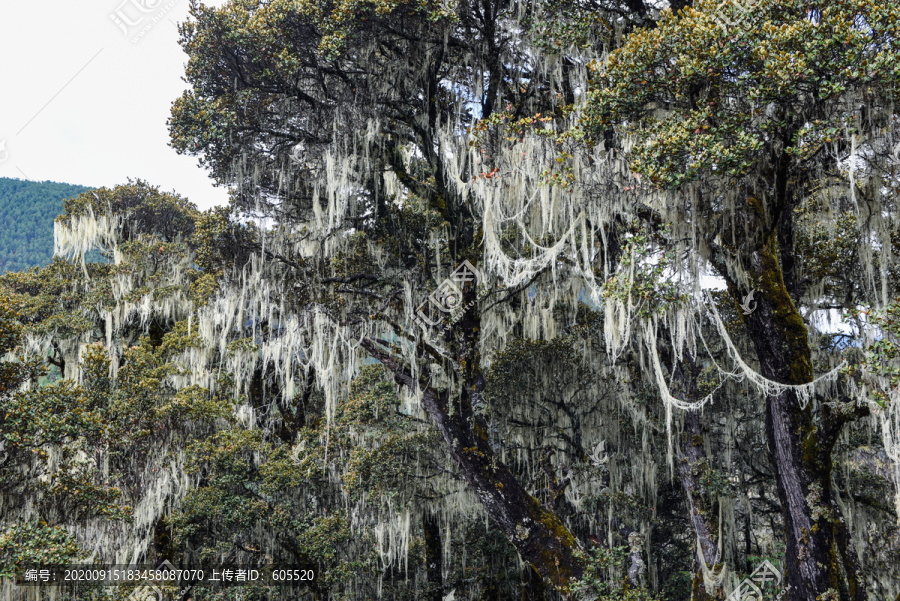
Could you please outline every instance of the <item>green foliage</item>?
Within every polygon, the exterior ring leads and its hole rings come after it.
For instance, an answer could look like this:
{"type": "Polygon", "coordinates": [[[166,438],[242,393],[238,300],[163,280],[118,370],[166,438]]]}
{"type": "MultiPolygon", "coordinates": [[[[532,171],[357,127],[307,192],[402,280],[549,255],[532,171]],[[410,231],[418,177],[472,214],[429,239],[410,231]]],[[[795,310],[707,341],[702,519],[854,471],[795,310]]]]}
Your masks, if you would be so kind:
{"type": "MultiPolygon", "coordinates": [[[[27,361],[15,361],[3,360],[0,364],[0,399],[9,397],[23,383],[34,379],[43,374],[43,369],[39,362],[33,360],[27,361]]],[[[23,332],[23,328],[18,322],[20,315],[11,298],[4,294],[0,294],[0,357],[4,357],[19,345],[23,332]]]]}
{"type": "MultiPolygon", "coordinates": [[[[80,549],[73,535],[62,527],[48,524],[44,521],[31,520],[17,523],[2,523],[3,529],[0,533],[0,576],[11,577],[17,567],[29,563],[67,563],[80,555],[80,549]]],[[[20,384],[35,379],[42,371],[40,364],[35,361],[22,362],[5,359],[0,363],[0,444],[4,454],[0,464],[0,491],[7,492],[11,483],[17,479],[16,460],[20,454],[22,436],[16,436],[16,430],[27,430],[34,433],[34,425],[24,422],[28,417],[35,418],[38,414],[34,411],[26,415],[14,406],[20,397],[16,392],[20,384]]],[[[16,321],[18,315],[10,305],[10,298],[0,295],[0,356],[4,356],[18,345],[23,329],[16,321]]],[[[46,420],[52,427],[59,426],[64,417],[47,413],[46,420]]]]}
{"type": "Polygon", "coordinates": [[[57,218],[57,222],[67,224],[74,218],[91,214],[98,216],[105,215],[115,216],[119,222],[118,243],[132,242],[149,237],[165,244],[184,242],[193,234],[199,213],[194,205],[178,194],[161,192],[158,188],[140,179],[134,180],[129,179],[128,183],[111,188],[102,188],[67,199],[64,203],[65,212],[57,218]]]}
{"type": "MultiPolygon", "coordinates": [[[[0,276],[0,287],[14,295],[21,314],[21,320],[33,332],[39,334],[53,334],[62,339],[75,338],[93,329],[95,322],[82,311],[84,307],[100,301],[104,292],[95,288],[87,288],[78,284],[83,272],[77,264],[55,258],[47,267],[34,267],[24,271],[8,273],[0,276]]],[[[101,279],[108,273],[109,267],[102,263],[87,263],[86,268],[90,277],[101,279]]]]}
{"type": "Polygon", "coordinates": [[[623,124],[636,141],[631,168],[663,188],[676,188],[697,180],[738,181],[765,168],[771,148],[783,148],[798,167],[825,159],[821,150],[861,137],[876,124],[846,111],[847,95],[865,89],[871,102],[895,102],[900,87],[900,50],[896,47],[900,26],[896,6],[876,0],[834,0],[811,6],[807,1],[757,1],[748,18],[731,28],[722,27],[717,20],[718,2],[702,0],[676,14],[665,10],[657,27],[638,32],[602,66],[597,65],[584,122],[587,131],[596,136],[613,124],[623,124]]]}
{"type": "MultiPolygon", "coordinates": [[[[0,395],[0,437],[5,455],[0,465],[0,489],[15,511],[4,516],[3,527],[16,528],[36,520],[62,532],[87,524],[101,529],[118,523],[118,532],[127,532],[148,490],[148,476],[165,470],[189,440],[201,439],[232,419],[232,403],[199,386],[174,386],[185,370],[173,360],[197,341],[184,324],[170,322],[172,312],[145,320],[127,316],[113,328],[109,315],[123,300],[139,306],[145,297],[162,303],[182,292],[169,274],[180,269],[191,275],[191,238],[198,212],[182,198],[162,194],[141,181],[111,189],[88,192],[66,201],[60,224],[71,224],[73,219],[103,215],[113,206],[123,218],[115,231],[115,245],[102,247],[111,262],[81,265],[57,257],[50,265],[0,276],[0,339],[13,356],[2,361],[3,386],[0,395]],[[35,385],[45,372],[42,357],[22,346],[25,334],[64,379],[35,385]]],[[[22,545],[44,546],[42,531],[31,529],[17,534],[22,545]]]]}
{"type": "MultiPolygon", "coordinates": [[[[264,566],[266,562],[296,562],[316,565],[321,578],[309,591],[338,598],[359,588],[366,590],[373,585],[372,574],[382,580],[383,593],[397,599],[415,599],[418,590],[408,578],[424,561],[425,543],[415,524],[412,528],[407,570],[385,569],[379,559],[373,522],[364,520],[365,515],[390,508],[394,512],[414,510],[422,503],[434,503],[441,488],[430,482],[439,456],[439,445],[432,428],[397,411],[399,400],[382,367],[366,366],[349,387],[347,397],[339,402],[332,424],[311,418],[324,410],[315,394],[305,401],[302,412],[307,425],[297,430],[290,445],[260,429],[247,430],[239,427],[224,430],[189,447],[189,472],[199,478],[199,485],[190,491],[177,511],[165,519],[182,558],[200,559],[227,556],[264,566]],[[351,533],[346,501],[363,524],[351,533]]],[[[451,563],[451,570],[469,579],[478,578],[488,582],[497,577],[497,568],[479,561],[482,556],[515,564],[508,541],[487,530],[479,517],[475,517],[455,524],[447,546],[467,554],[467,567],[451,563]]],[[[268,432],[280,430],[274,423],[268,432]]]]}
{"type": "Polygon", "coordinates": [[[21,566],[43,564],[71,564],[83,554],[73,535],[63,527],[49,525],[45,522],[30,521],[9,526],[0,533],[0,576],[10,578],[16,573],[16,568],[21,566]]]}
{"type": "Polygon", "coordinates": [[[201,485],[189,492],[179,510],[166,521],[174,530],[174,541],[182,548],[193,548],[192,556],[199,559],[211,559],[234,553],[248,561],[258,562],[260,549],[265,548],[269,561],[316,566],[320,579],[316,587],[327,589],[349,581],[366,563],[365,558],[354,559],[348,544],[351,540],[348,517],[339,509],[326,506],[316,511],[316,503],[299,491],[323,494],[328,485],[318,464],[313,460],[316,470],[306,475],[289,452],[289,447],[266,442],[260,430],[235,429],[223,431],[191,446],[188,470],[201,476],[201,485]],[[253,533],[265,533],[261,538],[253,533]]]}
{"type": "Polygon", "coordinates": [[[257,237],[253,224],[236,223],[233,209],[226,207],[214,207],[198,217],[193,239],[197,249],[197,264],[199,269],[210,275],[219,273],[226,267],[245,264],[249,259],[251,249],[255,248],[257,237]]]}
{"type": "Polygon", "coordinates": [[[900,384],[900,298],[891,303],[881,311],[876,312],[869,316],[881,332],[881,336],[866,347],[864,357],[859,365],[848,366],[848,372],[853,375],[865,374],[869,376],[868,381],[872,397],[884,407],[890,406],[900,384]]]}

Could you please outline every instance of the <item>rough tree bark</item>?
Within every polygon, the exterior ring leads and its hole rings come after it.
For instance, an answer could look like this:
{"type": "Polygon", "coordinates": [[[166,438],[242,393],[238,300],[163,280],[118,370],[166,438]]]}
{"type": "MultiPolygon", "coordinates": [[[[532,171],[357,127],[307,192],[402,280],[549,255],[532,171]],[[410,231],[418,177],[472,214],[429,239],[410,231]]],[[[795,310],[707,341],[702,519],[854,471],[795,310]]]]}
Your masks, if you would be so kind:
{"type": "MultiPolygon", "coordinates": [[[[766,431],[770,460],[775,472],[777,488],[783,511],[786,546],[784,585],[791,586],[786,598],[792,601],[820,601],[824,598],[846,601],[862,601],[866,599],[865,585],[845,523],[833,494],[831,485],[832,451],[842,424],[853,416],[844,412],[813,411],[812,404],[802,405],[797,393],[791,389],[769,395],[766,401],[766,431]]],[[[759,359],[761,372],[766,378],[785,384],[803,384],[811,382],[814,377],[807,328],[788,291],[779,260],[778,242],[774,233],[752,253],[749,268],[752,289],[756,290],[757,309],[744,318],[759,359]]],[[[736,300],[750,292],[729,281],[729,289],[736,300]]]]}

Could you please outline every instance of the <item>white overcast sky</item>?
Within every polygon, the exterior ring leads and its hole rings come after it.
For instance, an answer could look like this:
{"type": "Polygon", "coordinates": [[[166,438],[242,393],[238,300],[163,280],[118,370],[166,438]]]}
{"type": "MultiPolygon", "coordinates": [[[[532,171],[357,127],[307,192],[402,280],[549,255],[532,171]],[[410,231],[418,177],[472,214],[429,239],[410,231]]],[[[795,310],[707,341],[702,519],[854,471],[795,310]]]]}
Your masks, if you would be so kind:
{"type": "MultiPolygon", "coordinates": [[[[187,19],[189,0],[1,0],[0,5],[0,176],[39,181],[48,180],[99,187],[125,183],[128,177],[142,178],[166,191],[176,191],[203,208],[227,202],[227,190],[215,186],[193,157],[179,155],[169,146],[166,122],[171,104],[187,87],[182,78],[187,57],[178,45],[177,23],[187,19]]],[[[224,5],[224,0],[207,0],[208,5],[224,5]]]]}

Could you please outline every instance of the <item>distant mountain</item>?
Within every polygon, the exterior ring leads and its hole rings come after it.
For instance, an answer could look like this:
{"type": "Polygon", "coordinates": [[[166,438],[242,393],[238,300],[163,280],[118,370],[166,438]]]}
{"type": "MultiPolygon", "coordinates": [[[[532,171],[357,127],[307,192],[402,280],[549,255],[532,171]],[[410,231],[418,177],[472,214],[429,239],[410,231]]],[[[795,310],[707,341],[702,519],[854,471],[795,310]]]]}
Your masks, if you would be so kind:
{"type": "Polygon", "coordinates": [[[53,220],[63,211],[63,200],[92,189],[88,187],[47,181],[43,182],[36,182],[7,178],[0,178],[0,273],[25,269],[37,265],[45,265],[50,262],[53,254],[53,220]]]}

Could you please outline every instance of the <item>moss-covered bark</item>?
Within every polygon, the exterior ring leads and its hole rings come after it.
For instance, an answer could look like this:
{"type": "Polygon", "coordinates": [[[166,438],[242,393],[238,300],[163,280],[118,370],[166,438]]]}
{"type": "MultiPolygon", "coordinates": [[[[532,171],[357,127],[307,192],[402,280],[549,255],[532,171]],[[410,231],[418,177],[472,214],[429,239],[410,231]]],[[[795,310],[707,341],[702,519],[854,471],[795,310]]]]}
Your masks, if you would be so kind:
{"type": "MultiPolygon", "coordinates": [[[[814,601],[829,590],[837,591],[842,601],[864,601],[866,594],[855,564],[855,553],[849,538],[841,535],[841,528],[846,528],[831,488],[832,454],[837,428],[812,409],[812,403],[804,404],[796,390],[787,389],[769,396],[766,401],[766,431],[770,461],[775,471],[777,488],[783,511],[786,544],[785,583],[791,585],[786,597],[792,601],[814,601]]],[[[761,373],[769,379],[786,384],[806,384],[814,379],[807,328],[787,289],[780,264],[777,239],[773,233],[751,256],[750,272],[752,289],[757,291],[758,306],[745,320],[760,362],[761,373]]],[[[731,291],[737,300],[747,293],[731,283],[731,291]]]]}

